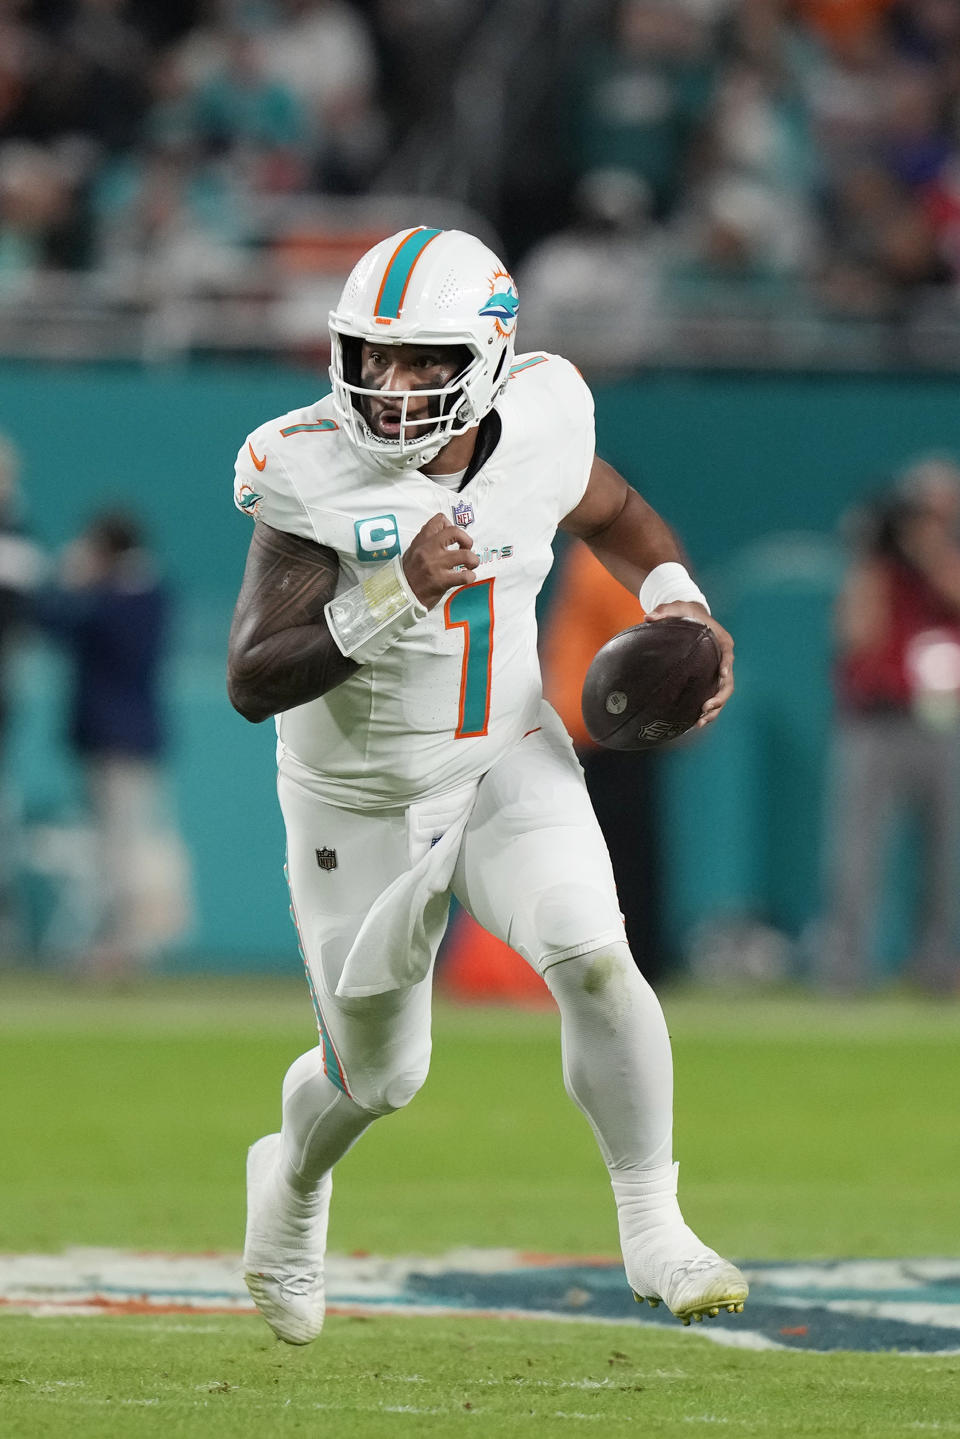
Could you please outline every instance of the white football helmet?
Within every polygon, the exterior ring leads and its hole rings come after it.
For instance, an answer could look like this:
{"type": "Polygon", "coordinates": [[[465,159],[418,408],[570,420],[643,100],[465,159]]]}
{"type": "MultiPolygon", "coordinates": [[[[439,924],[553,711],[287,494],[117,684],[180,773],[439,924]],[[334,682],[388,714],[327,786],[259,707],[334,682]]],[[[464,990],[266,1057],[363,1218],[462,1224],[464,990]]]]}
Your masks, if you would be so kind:
{"type": "Polygon", "coordinates": [[[391,471],[405,471],[430,462],[451,438],[474,426],[488,413],[508,380],[513,357],[518,301],[516,285],[496,255],[475,237],[457,230],[444,231],[422,226],[397,233],[374,246],[358,262],[347,281],[337,308],[330,313],[331,355],[330,375],[338,420],[352,444],[391,471]],[[400,343],[467,348],[470,357],[464,368],[443,388],[391,391],[361,387],[361,349],[364,341],[383,347],[400,343]],[[386,440],[373,432],[362,415],[364,397],[385,395],[401,401],[399,438],[386,440]],[[430,418],[407,421],[407,406],[413,395],[435,397],[430,418]]]}

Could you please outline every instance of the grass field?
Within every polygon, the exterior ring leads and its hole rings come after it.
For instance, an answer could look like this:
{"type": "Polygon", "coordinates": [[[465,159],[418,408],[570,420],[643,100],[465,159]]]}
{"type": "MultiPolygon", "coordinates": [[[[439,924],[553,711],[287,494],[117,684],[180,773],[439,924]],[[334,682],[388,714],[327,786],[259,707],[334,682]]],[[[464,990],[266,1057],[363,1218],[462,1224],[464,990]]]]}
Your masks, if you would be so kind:
{"type": "MultiPolygon", "coordinates": [[[[659,1436],[709,1431],[777,1436],[960,1434],[960,1359],[874,1354],[753,1353],[715,1347],[694,1331],[498,1320],[331,1317],[324,1338],[302,1353],[278,1346],[257,1318],[156,1316],[91,1319],[0,1317],[0,1433],[19,1439],[37,1436],[320,1434],[626,1434],[642,1427],[659,1436]]],[[[0,1251],[57,1252],[72,1244],[179,1250],[239,1250],[243,1225],[242,1155],[251,1139],[277,1126],[279,1082],[290,1059],[313,1042],[310,1006],[297,982],[159,981],[138,992],[109,997],[8,977],[0,983],[0,1079],[4,1095],[0,1180],[0,1251]]],[[[832,1007],[799,995],[751,1000],[669,992],[664,999],[677,1059],[677,1147],[686,1215],[709,1242],[738,1258],[952,1255],[958,1253],[958,1006],[883,999],[832,1007]]],[[[439,1007],[431,1078],[409,1109],[375,1127],[338,1168],[331,1249],[426,1254],[465,1244],[615,1255],[617,1231],[607,1181],[587,1127],[562,1092],[555,1018],[551,1014],[439,1007]]]]}

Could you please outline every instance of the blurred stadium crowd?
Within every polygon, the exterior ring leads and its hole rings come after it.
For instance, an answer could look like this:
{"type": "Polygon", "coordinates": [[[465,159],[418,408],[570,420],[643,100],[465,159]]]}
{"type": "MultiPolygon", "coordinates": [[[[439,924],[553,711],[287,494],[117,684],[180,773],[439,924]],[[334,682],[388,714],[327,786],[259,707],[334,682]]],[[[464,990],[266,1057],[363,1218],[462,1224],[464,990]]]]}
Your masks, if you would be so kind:
{"type": "Polygon", "coordinates": [[[385,229],[421,220],[485,230],[519,275],[528,343],[578,349],[582,362],[611,365],[677,358],[866,364],[953,362],[960,333],[960,4],[948,0],[256,0],[0,0],[0,346],[7,351],[96,354],[308,349],[323,332],[326,309],[354,258],[385,229]]]}

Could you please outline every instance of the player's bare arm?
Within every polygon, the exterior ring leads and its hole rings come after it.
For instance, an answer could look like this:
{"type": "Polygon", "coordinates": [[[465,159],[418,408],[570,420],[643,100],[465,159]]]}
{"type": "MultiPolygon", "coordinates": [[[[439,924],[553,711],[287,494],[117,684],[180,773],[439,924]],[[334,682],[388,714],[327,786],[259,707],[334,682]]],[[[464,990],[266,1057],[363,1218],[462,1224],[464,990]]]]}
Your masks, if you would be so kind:
{"type": "Polygon", "coordinates": [[[579,504],[561,523],[562,529],[584,540],[603,565],[635,596],[648,573],[659,564],[670,561],[683,562],[683,557],[670,527],[611,465],[596,456],[585,492],[579,504]]]}
{"type": "MultiPolygon", "coordinates": [[[[335,594],[340,566],[335,551],[257,520],[233,619],[228,650],[228,692],[233,706],[254,724],[329,692],[357,671],[358,663],[342,654],[331,633],[323,607],[335,594]]],[[[479,559],[473,554],[471,537],[440,513],[426,523],[403,555],[403,569],[411,589],[424,607],[431,609],[449,589],[472,580],[479,559]]]]}
{"type": "Polygon", "coordinates": [[[238,712],[254,723],[323,695],[357,672],[358,664],[340,653],[327,624],[323,608],[335,593],[340,564],[334,550],[256,521],[229,637],[227,674],[229,699],[238,712]]]}
{"type": "MultiPolygon", "coordinates": [[[[611,465],[596,456],[583,499],[563,521],[560,528],[582,539],[610,572],[636,596],[648,574],[660,564],[683,561],[683,555],[671,528],[611,465]]],[[[733,692],[733,641],[728,632],[698,603],[687,600],[660,605],[646,615],[653,621],[669,616],[690,616],[710,626],[721,648],[720,679],[718,691],[705,704],[697,727],[713,723],[733,692]]]]}

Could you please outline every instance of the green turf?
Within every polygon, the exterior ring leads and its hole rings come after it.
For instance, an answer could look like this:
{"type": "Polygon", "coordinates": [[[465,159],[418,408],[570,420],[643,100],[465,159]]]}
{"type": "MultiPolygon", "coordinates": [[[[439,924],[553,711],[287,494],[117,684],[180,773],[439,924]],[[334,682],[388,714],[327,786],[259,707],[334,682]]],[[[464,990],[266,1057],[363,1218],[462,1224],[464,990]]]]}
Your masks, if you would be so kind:
{"type": "MultiPolygon", "coordinates": [[[[392,1434],[479,1432],[485,1436],[713,1432],[763,1436],[960,1434],[960,1360],[911,1357],[741,1352],[715,1347],[694,1331],[477,1320],[332,1319],[323,1340],[302,1353],[273,1344],[257,1318],[28,1319],[0,1318],[0,1433],[13,1439],[153,1435],[392,1434]]],[[[69,1244],[238,1250],[243,1226],[243,1153],[249,1141],[277,1124],[280,1080],[288,1062],[314,1040],[309,1006],[298,984],[160,981],[131,994],[110,996],[7,978],[0,981],[0,1153],[0,1249],[57,1251],[69,1244]]],[[[738,1257],[956,1254],[958,1007],[886,999],[831,1007],[802,995],[744,1000],[676,993],[664,997],[677,1059],[677,1132],[685,1210],[707,1240],[738,1257]]],[[[608,1186],[588,1129],[562,1092],[554,1015],[440,1006],[436,1015],[434,1067],[425,1090],[406,1111],[374,1127],[338,1169],[330,1245],[337,1250],[426,1253],[461,1244],[494,1244],[573,1253],[616,1253],[616,1230],[608,1186]]]]}
{"type": "MultiPolygon", "coordinates": [[[[0,1125],[0,1248],[55,1250],[68,1242],[197,1249],[237,1249],[242,1228],[242,1163],[248,1142],[278,1125],[279,1085],[288,1062],[313,1041],[311,1010],[299,986],[248,983],[158,984],[139,994],[109,998],[8,982],[0,986],[0,1085],[19,1102],[5,1104],[0,1125]]],[[[956,1250],[956,1176],[960,1170],[960,1131],[955,1120],[960,1008],[879,1001],[829,1008],[804,997],[746,1002],[668,994],[664,1002],[674,1040],[677,1072],[677,1144],[685,1209],[713,1244],[740,1256],[765,1258],[950,1254],[956,1250]]],[[[588,1128],[562,1092],[556,1022],[552,1014],[440,1008],[436,1015],[434,1064],[426,1087],[407,1110],[376,1125],[339,1167],[330,1243],[344,1250],[435,1252],[456,1244],[500,1244],[577,1253],[616,1253],[616,1234],[608,1185],[588,1128]]]]}
{"type": "Polygon", "coordinates": [[[482,1435],[484,1439],[648,1433],[659,1439],[714,1433],[769,1439],[836,1439],[840,1435],[893,1439],[930,1432],[960,1434],[960,1360],[872,1356],[745,1352],[716,1348],[695,1331],[675,1333],[614,1327],[487,1320],[332,1319],[318,1344],[294,1351],[266,1338],[258,1319],[0,1319],[0,1413],[9,1439],[123,1439],[129,1436],[206,1436],[211,1439],[280,1434],[355,1436],[482,1435]]]}

